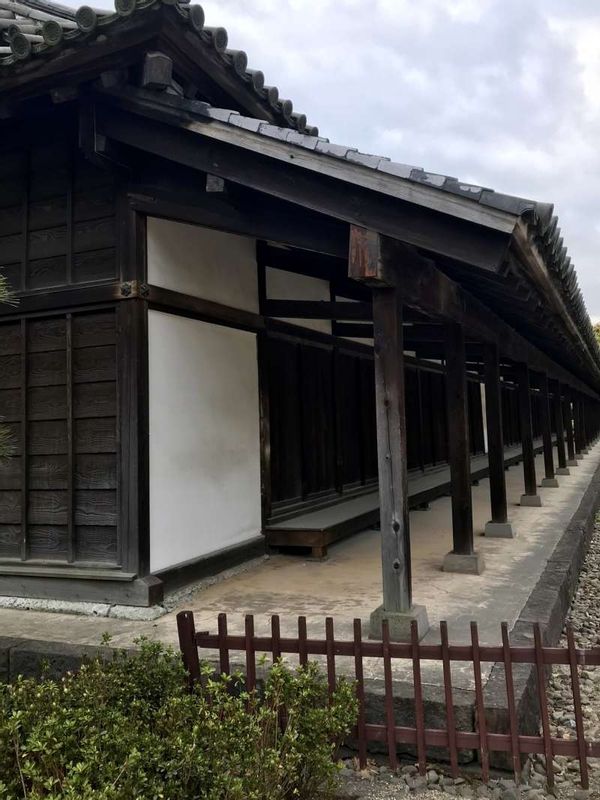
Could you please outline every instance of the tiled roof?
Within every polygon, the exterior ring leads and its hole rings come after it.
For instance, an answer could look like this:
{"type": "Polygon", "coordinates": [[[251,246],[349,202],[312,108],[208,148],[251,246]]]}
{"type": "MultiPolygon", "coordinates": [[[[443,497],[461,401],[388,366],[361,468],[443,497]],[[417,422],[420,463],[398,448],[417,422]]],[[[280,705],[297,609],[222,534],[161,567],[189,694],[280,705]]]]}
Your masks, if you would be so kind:
{"type": "Polygon", "coordinates": [[[454,177],[428,172],[419,167],[393,161],[386,157],[363,153],[352,147],[331,143],[329,139],[276,126],[254,118],[243,116],[236,112],[213,107],[205,103],[191,102],[188,107],[200,115],[271,138],[333,158],[338,159],[417,184],[426,185],[440,191],[463,196],[473,202],[523,218],[527,222],[530,238],[536,244],[568,310],[595,359],[600,365],[600,352],[578,282],[576,272],[563,241],[553,205],[497,192],[482,186],[462,182],[454,177]]]}
{"type": "Polygon", "coordinates": [[[115,0],[115,12],[84,6],[74,9],[46,0],[0,0],[0,76],[25,61],[32,62],[52,57],[65,48],[83,45],[117,31],[120,21],[133,15],[148,13],[162,5],[171,7],[179,22],[195,32],[200,42],[217,53],[226,69],[230,69],[246,87],[264,103],[266,109],[275,114],[284,126],[311,134],[318,134],[317,128],[307,125],[306,115],[294,111],[292,101],[280,98],[278,87],[266,85],[263,71],[248,68],[248,59],[245,51],[229,49],[226,28],[206,26],[204,11],[200,5],[190,5],[188,0],[115,0]]]}

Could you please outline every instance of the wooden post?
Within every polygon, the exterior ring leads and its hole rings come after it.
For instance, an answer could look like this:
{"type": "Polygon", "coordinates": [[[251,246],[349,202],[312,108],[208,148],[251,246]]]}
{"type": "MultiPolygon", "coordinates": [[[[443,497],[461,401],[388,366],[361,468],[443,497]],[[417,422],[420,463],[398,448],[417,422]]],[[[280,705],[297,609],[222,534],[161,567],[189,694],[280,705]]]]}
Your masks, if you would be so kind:
{"type": "Polygon", "coordinates": [[[411,563],[408,503],[405,407],[405,381],[403,343],[403,311],[401,290],[395,285],[396,273],[402,266],[397,261],[394,244],[375,232],[351,226],[349,273],[354,279],[361,280],[373,286],[374,359],[375,369],[376,409],[383,592],[383,604],[372,612],[370,623],[370,637],[381,639],[384,620],[388,625],[391,638],[398,641],[410,641],[412,620],[417,620],[420,637],[425,634],[429,626],[425,608],[412,603],[411,563]]]}
{"type": "Polygon", "coordinates": [[[373,290],[374,337],[378,460],[381,515],[383,590],[383,604],[386,611],[407,612],[412,604],[412,596],[406,453],[405,401],[402,312],[402,306],[398,290],[394,288],[373,290]]]}
{"type": "Polygon", "coordinates": [[[541,487],[554,488],[558,488],[559,483],[555,476],[554,465],[550,404],[547,375],[543,372],[540,377],[540,388],[541,414],[543,445],[545,476],[541,483],[541,487]]]}
{"type": "Polygon", "coordinates": [[[448,428],[448,459],[450,468],[453,540],[453,549],[445,558],[443,566],[444,571],[480,574],[484,568],[483,559],[474,549],[471,487],[471,473],[466,369],[464,331],[462,325],[455,323],[448,323],[446,327],[446,393],[448,428]]]}
{"type": "Polygon", "coordinates": [[[560,382],[556,381],[553,387],[553,409],[557,439],[558,467],[556,471],[556,475],[569,475],[570,473],[567,462],[565,443],[565,427],[563,415],[562,396],[561,398],[562,388],[560,382]]]}
{"type": "Polygon", "coordinates": [[[526,363],[517,363],[516,369],[518,380],[519,405],[524,478],[525,492],[521,497],[521,505],[532,506],[542,506],[541,499],[537,492],[537,488],[531,410],[530,383],[529,370],[526,363]]]}
{"type": "Polygon", "coordinates": [[[504,445],[502,411],[500,373],[498,346],[489,344],[485,349],[484,371],[487,433],[491,513],[491,520],[485,525],[485,535],[490,537],[513,538],[515,534],[511,523],[508,519],[504,459],[504,445]]]}
{"type": "Polygon", "coordinates": [[[565,388],[565,394],[563,404],[563,417],[566,430],[567,444],[567,452],[568,456],[567,465],[569,467],[577,466],[578,463],[575,452],[575,444],[573,420],[573,412],[571,400],[571,393],[569,388],[565,388]]]}
{"type": "Polygon", "coordinates": [[[581,412],[581,403],[579,394],[576,390],[572,390],[573,419],[574,421],[574,438],[575,452],[577,458],[583,455],[583,446],[582,427],[581,423],[582,419],[581,412]]]}

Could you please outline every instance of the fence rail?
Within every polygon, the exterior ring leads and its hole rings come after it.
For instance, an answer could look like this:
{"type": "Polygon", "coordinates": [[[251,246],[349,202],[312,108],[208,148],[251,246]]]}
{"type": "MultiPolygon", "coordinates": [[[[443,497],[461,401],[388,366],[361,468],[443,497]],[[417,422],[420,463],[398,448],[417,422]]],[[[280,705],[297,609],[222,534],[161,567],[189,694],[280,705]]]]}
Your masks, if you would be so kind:
{"type": "Polygon", "coordinates": [[[579,667],[600,666],[600,648],[582,649],[576,647],[572,628],[567,629],[567,647],[544,647],[539,623],[533,626],[534,646],[511,645],[507,623],[501,625],[501,646],[480,645],[477,623],[471,622],[471,645],[453,645],[449,643],[447,622],[440,622],[441,645],[420,644],[416,622],[412,626],[410,643],[390,642],[388,623],[383,621],[381,641],[363,640],[361,620],[353,620],[353,640],[335,640],[333,618],[325,619],[325,639],[308,638],[306,617],[298,616],[298,637],[282,637],[279,615],[271,617],[271,636],[255,636],[253,615],[245,616],[245,635],[229,635],[227,614],[218,615],[218,633],[196,632],[193,613],[185,610],[177,615],[179,639],[183,660],[192,685],[200,679],[200,650],[218,651],[220,672],[230,674],[230,653],[236,652],[245,654],[246,687],[251,691],[256,687],[256,653],[270,653],[274,662],[284,655],[298,655],[299,665],[305,665],[311,655],[325,656],[329,692],[333,694],[336,684],[336,657],[351,657],[353,661],[359,710],[357,722],[353,735],[358,745],[358,757],[361,768],[366,767],[368,742],[382,742],[386,744],[391,769],[397,768],[397,747],[401,744],[415,746],[420,774],[425,774],[428,747],[447,748],[453,777],[458,777],[459,750],[478,751],[483,781],[489,781],[491,752],[509,753],[516,781],[520,780],[522,755],[543,754],[546,760],[548,786],[554,787],[553,756],[578,758],[582,788],[589,789],[588,757],[600,757],[600,742],[586,741],[580,689],[579,667]],[[562,739],[551,735],[548,702],[546,688],[548,676],[555,665],[569,666],[575,721],[575,739],[562,739]],[[535,669],[541,735],[520,734],[514,686],[513,668],[514,664],[531,664],[535,669]],[[504,666],[509,731],[502,733],[488,731],[481,664],[500,663],[504,666]],[[463,731],[456,728],[451,666],[453,662],[471,663],[473,668],[476,720],[475,731],[463,731]],[[436,661],[442,664],[446,717],[446,729],[426,728],[421,666],[422,661],[436,661]],[[393,688],[393,664],[396,659],[412,661],[412,681],[414,692],[415,727],[396,725],[393,688]],[[385,718],[380,724],[366,723],[364,658],[382,658],[385,696],[385,718]]]}

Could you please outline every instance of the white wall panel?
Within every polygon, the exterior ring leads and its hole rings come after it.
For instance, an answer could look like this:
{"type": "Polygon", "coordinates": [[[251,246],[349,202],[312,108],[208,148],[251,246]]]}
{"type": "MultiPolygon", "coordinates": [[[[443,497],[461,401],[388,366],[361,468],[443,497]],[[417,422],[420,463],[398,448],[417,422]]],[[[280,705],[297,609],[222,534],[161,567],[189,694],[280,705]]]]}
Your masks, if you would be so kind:
{"type": "Polygon", "coordinates": [[[149,315],[150,454],[150,526],[151,568],[153,572],[247,541],[258,535],[261,529],[259,412],[256,338],[254,334],[150,310],[149,315]]]}
{"type": "Polygon", "coordinates": [[[148,283],[247,311],[258,312],[258,290],[255,240],[202,227],[149,217],[147,221],[147,245],[148,283]]]}
{"type": "MultiPolygon", "coordinates": [[[[273,268],[266,268],[266,288],[267,298],[274,300],[330,301],[330,287],[328,281],[273,268]]],[[[331,335],[331,322],[327,320],[313,320],[289,319],[290,323],[326,333],[331,335]]]]}

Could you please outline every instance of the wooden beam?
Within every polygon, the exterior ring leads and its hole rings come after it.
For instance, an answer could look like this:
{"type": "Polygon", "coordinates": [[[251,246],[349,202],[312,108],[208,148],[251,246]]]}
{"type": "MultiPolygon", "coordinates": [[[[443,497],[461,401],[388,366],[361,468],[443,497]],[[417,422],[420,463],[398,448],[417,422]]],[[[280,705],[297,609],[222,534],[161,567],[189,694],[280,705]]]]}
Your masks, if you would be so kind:
{"type": "Polygon", "coordinates": [[[571,398],[571,394],[568,387],[564,387],[563,410],[563,415],[566,432],[567,442],[567,456],[568,454],[567,466],[577,466],[573,425],[573,418],[571,398]]]}
{"type": "Polygon", "coordinates": [[[479,341],[498,345],[501,356],[515,362],[526,361],[531,368],[548,374],[597,399],[595,392],[575,376],[557,364],[500,318],[490,309],[439,270],[431,260],[424,258],[401,242],[371,230],[360,229],[353,225],[350,234],[350,259],[349,274],[353,279],[375,286],[397,286],[401,289],[405,303],[435,317],[463,325],[467,334],[479,341]],[[370,259],[366,267],[355,254],[360,254],[361,250],[370,252],[370,259]]]}
{"type": "Polygon", "coordinates": [[[370,320],[374,317],[371,303],[349,302],[312,301],[280,300],[266,299],[264,311],[266,316],[294,319],[356,320],[370,320]]]}

